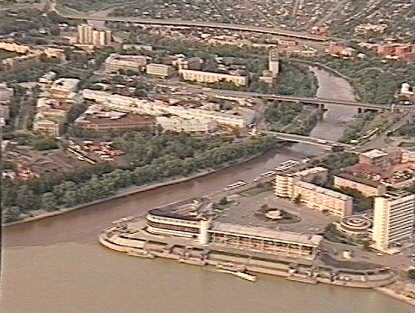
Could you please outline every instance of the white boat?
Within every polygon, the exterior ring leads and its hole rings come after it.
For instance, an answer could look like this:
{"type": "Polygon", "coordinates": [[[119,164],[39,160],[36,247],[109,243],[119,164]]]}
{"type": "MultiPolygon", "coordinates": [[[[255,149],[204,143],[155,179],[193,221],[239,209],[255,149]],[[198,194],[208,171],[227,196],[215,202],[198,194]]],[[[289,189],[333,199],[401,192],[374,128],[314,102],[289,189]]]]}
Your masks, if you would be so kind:
{"type": "Polygon", "coordinates": [[[242,181],[239,181],[233,184],[231,184],[225,187],[224,190],[227,191],[235,189],[240,187],[246,185],[246,182],[245,182],[241,180],[242,181]]]}
{"type": "Polygon", "coordinates": [[[155,256],[149,252],[144,250],[137,250],[131,249],[127,251],[127,254],[131,256],[141,257],[146,258],[155,258],[155,256]]]}
{"type": "Polygon", "coordinates": [[[256,281],[256,276],[251,274],[239,271],[235,271],[219,269],[217,271],[219,272],[231,274],[240,278],[254,282],[256,281]]]}

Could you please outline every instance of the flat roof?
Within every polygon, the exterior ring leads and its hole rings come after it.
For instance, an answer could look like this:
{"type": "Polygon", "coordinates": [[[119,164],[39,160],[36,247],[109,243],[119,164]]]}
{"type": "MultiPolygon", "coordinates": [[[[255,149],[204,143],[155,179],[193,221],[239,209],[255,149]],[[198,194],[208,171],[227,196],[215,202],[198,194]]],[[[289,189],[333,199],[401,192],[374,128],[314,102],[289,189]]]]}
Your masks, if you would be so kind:
{"type": "Polygon", "coordinates": [[[298,186],[305,188],[309,190],[312,190],[321,194],[327,195],[333,197],[344,200],[353,200],[353,197],[349,196],[339,192],[329,189],[318,186],[311,183],[303,182],[302,181],[297,183],[298,186]]]}
{"type": "Polygon", "coordinates": [[[304,176],[315,173],[324,172],[328,172],[328,169],[323,167],[312,167],[314,168],[307,169],[297,172],[296,172],[291,175],[300,176],[304,176]]]}
{"type": "Polygon", "coordinates": [[[381,157],[389,155],[388,154],[381,150],[375,149],[362,153],[361,155],[371,158],[376,158],[381,157]]]}
{"type": "Polygon", "coordinates": [[[269,239],[292,243],[296,243],[315,246],[319,245],[323,237],[319,235],[298,233],[293,232],[272,230],[268,228],[256,226],[247,226],[235,224],[218,222],[214,222],[212,227],[210,231],[217,232],[227,233],[232,234],[238,234],[252,237],[269,239]]]}
{"type": "Polygon", "coordinates": [[[333,176],[336,177],[337,177],[345,179],[358,183],[373,187],[377,188],[378,186],[382,185],[382,183],[356,176],[345,173],[340,173],[340,174],[333,176]]]}

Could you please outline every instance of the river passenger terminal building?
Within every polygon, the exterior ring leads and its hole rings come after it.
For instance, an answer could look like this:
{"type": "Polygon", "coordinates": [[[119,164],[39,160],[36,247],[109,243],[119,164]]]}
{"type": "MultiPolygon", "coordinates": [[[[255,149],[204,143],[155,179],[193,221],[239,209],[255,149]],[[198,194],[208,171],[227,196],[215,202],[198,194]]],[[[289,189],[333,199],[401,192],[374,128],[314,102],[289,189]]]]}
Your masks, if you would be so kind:
{"type": "Polygon", "coordinates": [[[318,235],[279,231],[272,229],[263,227],[249,226],[213,221],[211,218],[195,213],[200,207],[202,203],[196,202],[180,205],[174,211],[164,208],[162,209],[158,208],[149,211],[146,217],[146,231],[150,234],[189,238],[194,238],[201,245],[213,245],[235,249],[296,258],[300,258],[312,260],[317,254],[322,237],[318,235]]]}

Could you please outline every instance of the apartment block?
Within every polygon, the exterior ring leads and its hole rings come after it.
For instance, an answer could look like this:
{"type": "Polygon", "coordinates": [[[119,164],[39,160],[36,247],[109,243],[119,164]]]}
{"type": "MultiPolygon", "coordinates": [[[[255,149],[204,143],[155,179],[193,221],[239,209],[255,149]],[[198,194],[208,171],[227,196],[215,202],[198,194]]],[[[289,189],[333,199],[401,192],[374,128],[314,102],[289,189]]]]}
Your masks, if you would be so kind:
{"type": "Polygon", "coordinates": [[[201,83],[208,83],[225,82],[232,83],[238,86],[244,86],[248,85],[248,77],[246,76],[233,75],[227,74],[208,72],[192,70],[179,70],[179,74],[181,75],[184,80],[200,82],[201,83]]]}
{"type": "Polygon", "coordinates": [[[78,28],[77,43],[81,45],[91,45],[95,46],[100,47],[106,46],[110,44],[112,39],[112,35],[111,31],[107,30],[96,30],[91,26],[87,24],[81,24],[83,25],[78,25],[78,28]]]}
{"type": "Polygon", "coordinates": [[[381,168],[385,168],[389,166],[390,164],[388,153],[385,152],[380,150],[374,149],[359,155],[359,163],[373,166],[381,168]]]}
{"type": "Polygon", "coordinates": [[[415,194],[388,194],[381,197],[375,197],[372,240],[374,241],[374,248],[381,251],[390,252],[394,244],[399,243],[404,240],[410,239],[414,230],[414,220],[415,216],[414,212],[415,208],[415,194]]]}
{"type": "Polygon", "coordinates": [[[217,129],[217,123],[210,119],[187,119],[181,118],[176,116],[170,117],[161,116],[156,118],[157,122],[163,129],[172,131],[177,132],[211,132],[217,129]]]}
{"type": "Polygon", "coordinates": [[[103,104],[106,108],[124,112],[130,112],[138,114],[143,114],[155,116],[160,116],[168,114],[176,115],[185,119],[206,119],[213,120],[219,124],[232,127],[237,127],[241,128],[245,127],[252,122],[252,116],[239,116],[225,113],[193,108],[187,108],[180,106],[167,105],[161,101],[155,100],[139,99],[106,92],[86,89],[82,92],[84,99],[91,100],[103,104]]]}
{"type": "Polygon", "coordinates": [[[301,181],[294,185],[293,198],[296,199],[297,197],[308,207],[320,210],[321,211],[326,211],[330,214],[337,216],[341,218],[352,215],[353,211],[353,198],[347,195],[325,188],[309,183],[301,181]]]}
{"type": "Polygon", "coordinates": [[[62,135],[62,125],[57,122],[51,120],[38,118],[35,117],[35,119],[33,123],[33,130],[37,132],[45,134],[52,137],[58,137],[62,135]]]}
{"type": "Polygon", "coordinates": [[[278,76],[279,72],[279,55],[278,50],[274,49],[271,49],[269,53],[268,68],[269,66],[268,70],[272,73],[272,77],[274,77],[278,76]]]}
{"type": "Polygon", "coordinates": [[[167,77],[171,76],[174,72],[174,68],[173,67],[169,65],[152,63],[146,66],[146,73],[150,75],[160,76],[163,77],[167,77]]]}
{"type": "Polygon", "coordinates": [[[294,192],[294,187],[298,182],[303,181],[311,183],[317,181],[320,183],[324,183],[327,179],[328,175],[328,169],[321,167],[313,167],[315,168],[308,169],[301,171],[293,173],[287,173],[277,174],[276,176],[274,188],[274,194],[279,197],[286,198],[293,198],[294,192]]]}
{"type": "Polygon", "coordinates": [[[347,188],[352,188],[360,191],[364,196],[368,197],[377,196],[381,196],[386,193],[386,187],[383,183],[374,181],[351,175],[345,174],[341,174],[334,176],[334,186],[338,188],[346,187],[347,188]]]}
{"type": "Polygon", "coordinates": [[[105,70],[109,72],[115,72],[121,70],[140,71],[146,67],[147,63],[147,57],[140,55],[127,55],[111,54],[105,61],[105,70]]]}

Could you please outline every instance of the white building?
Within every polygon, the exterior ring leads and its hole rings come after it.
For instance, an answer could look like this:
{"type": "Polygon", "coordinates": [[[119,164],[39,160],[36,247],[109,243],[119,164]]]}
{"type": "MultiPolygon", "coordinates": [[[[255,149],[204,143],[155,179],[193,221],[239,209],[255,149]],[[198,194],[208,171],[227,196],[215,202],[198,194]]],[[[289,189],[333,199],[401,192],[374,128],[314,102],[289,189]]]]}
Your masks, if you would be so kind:
{"type": "Polygon", "coordinates": [[[147,64],[147,57],[140,55],[127,55],[111,54],[105,61],[105,70],[109,72],[115,72],[121,70],[129,70],[137,72],[143,69],[147,64]]]}
{"type": "Polygon", "coordinates": [[[294,194],[294,187],[299,181],[311,182],[316,179],[321,180],[321,182],[326,182],[328,174],[328,169],[321,167],[316,167],[293,173],[287,173],[277,174],[275,180],[274,190],[274,194],[279,197],[286,198],[293,198],[294,194]]]}
{"type": "Polygon", "coordinates": [[[375,197],[373,227],[372,239],[374,242],[374,248],[381,251],[388,252],[393,248],[393,244],[399,243],[403,240],[411,239],[414,229],[414,220],[415,216],[414,212],[415,208],[415,194],[388,194],[381,197],[375,197]]]}
{"type": "Polygon", "coordinates": [[[171,76],[174,72],[174,68],[172,66],[168,65],[152,63],[146,66],[146,73],[150,75],[160,76],[163,77],[167,77],[171,76]]]}
{"type": "Polygon", "coordinates": [[[161,101],[141,99],[108,93],[108,92],[85,89],[82,94],[83,94],[84,99],[92,100],[114,110],[125,112],[130,112],[138,114],[145,114],[155,116],[161,116],[167,114],[172,114],[187,119],[207,119],[215,121],[219,124],[227,126],[242,128],[247,126],[251,121],[252,115],[241,116],[218,112],[192,108],[187,108],[179,106],[167,105],[161,101]]]}
{"type": "Polygon", "coordinates": [[[202,83],[211,83],[222,82],[222,81],[235,84],[237,86],[244,86],[248,85],[248,77],[246,76],[234,75],[218,73],[208,72],[193,70],[187,70],[183,69],[179,70],[179,74],[183,77],[184,80],[194,81],[202,83]]]}
{"type": "Polygon", "coordinates": [[[176,116],[169,117],[161,116],[156,118],[157,123],[164,129],[176,132],[210,132],[214,131],[217,127],[217,123],[213,120],[209,119],[186,119],[176,116]]]}
{"type": "Polygon", "coordinates": [[[269,68],[268,70],[272,73],[272,77],[277,77],[279,73],[279,55],[277,50],[276,49],[272,49],[269,53],[269,68]]]}
{"type": "Polygon", "coordinates": [[[79,79],[69,78],[60,78],[53,82],[53,83],[49,91],[52,95],[52,96],[64,98],[73,98],[75,95],[76,90],[77,92],[78,85],[80,81],[79,79]]]}
{"type": "Polygon", "coordinates": [[[343,218],[352,215],[353,211],[353,198],[350,196],[325,188],[306,182],[300,181],[294,187],[294,199],[299,197],[300,201],[308,207],[316,209],[323,212],[326,211],[330,214],[343,218]]]}

